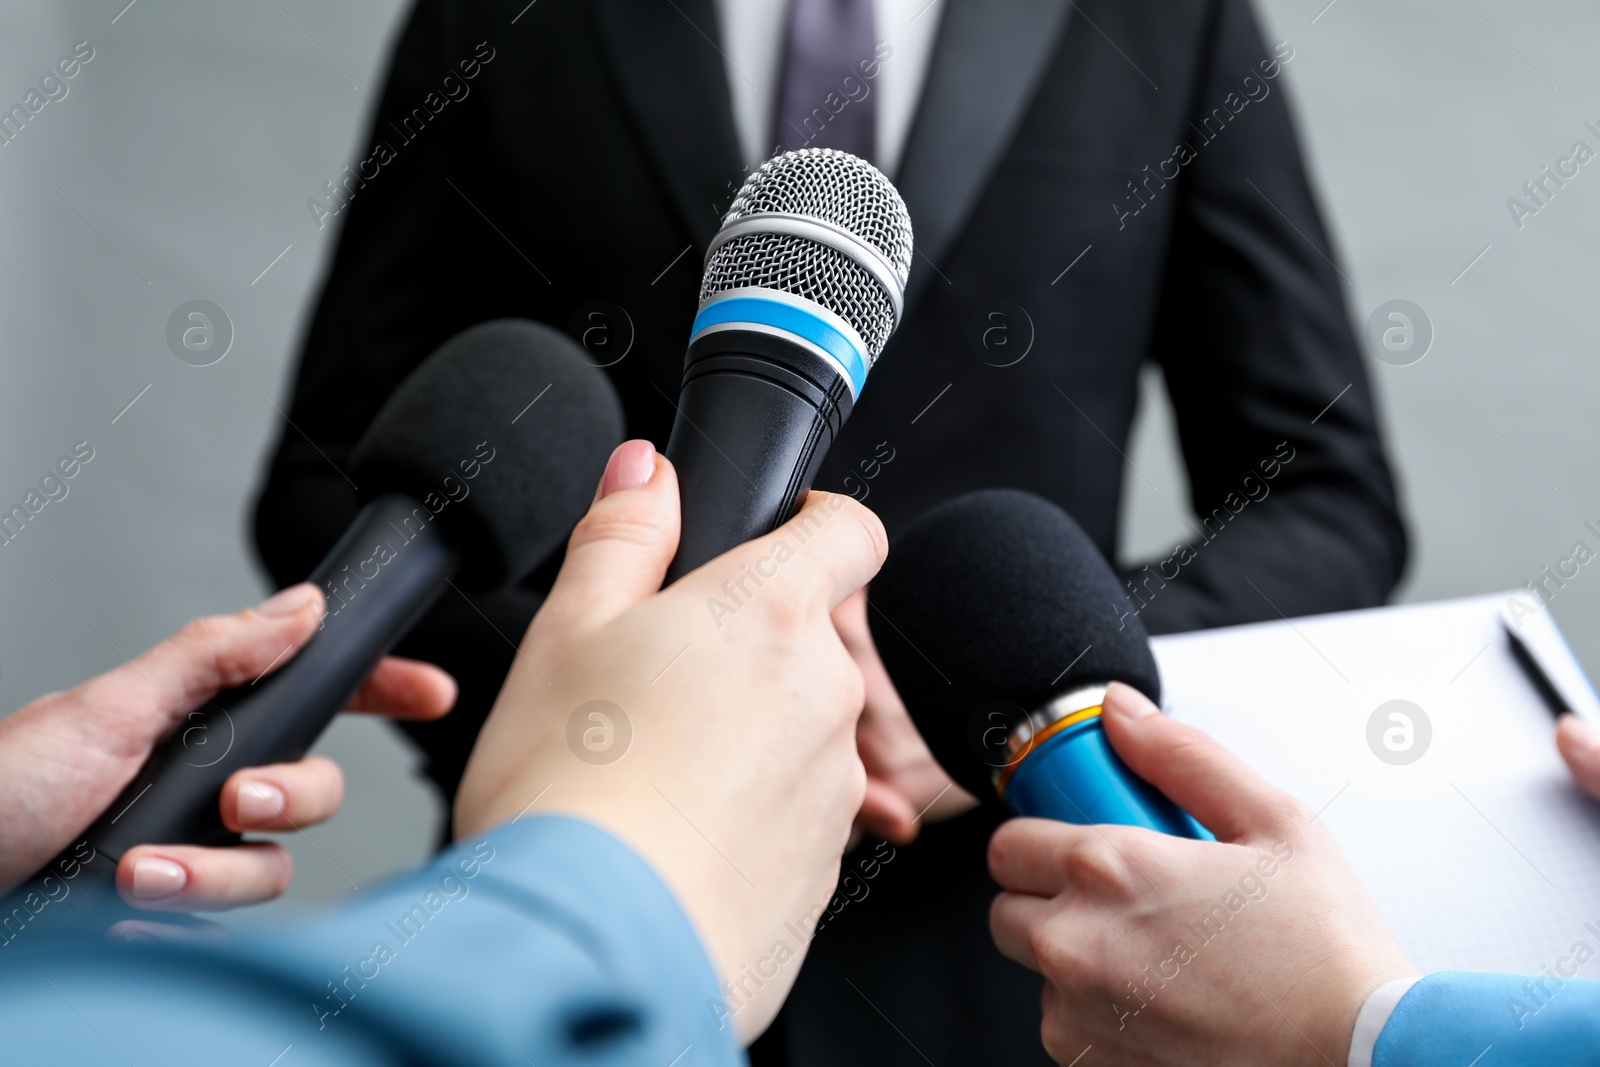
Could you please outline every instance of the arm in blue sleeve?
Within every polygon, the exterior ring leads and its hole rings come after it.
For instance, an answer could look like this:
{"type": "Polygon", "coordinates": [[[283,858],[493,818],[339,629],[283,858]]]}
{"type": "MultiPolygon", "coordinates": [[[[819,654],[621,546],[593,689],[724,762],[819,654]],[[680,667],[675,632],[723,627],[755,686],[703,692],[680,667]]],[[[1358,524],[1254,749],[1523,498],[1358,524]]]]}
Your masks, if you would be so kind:
{"type": "Polygon", "coordinates": [[[746,1062],[726,1021],[716,975],[677,901],[642,859],[609,834],[579,820],[546,816],[519,821],[456,847],[420,870],[358,895],[337,910],[289,932],[249,939],[229,948],[156,944],[119,947],[100,941],[20,937],[0,949],[0,1025],[15,1061],[44,1064],[215,1063],[341,1064],[347,1067],[417,1063],[641,1065],[736,1065],[746,1062]]]}
{"type": "Polygon", "coordinates": [[[1372,1067],[1461,1067],[1476,1062],[1497,1067],[1600,1066],[1600,982],[1547,976],[1509,975],[1454,971],[1430,975],[1421,979],[1400,999],[1373,1048],[1372,1067]]]}

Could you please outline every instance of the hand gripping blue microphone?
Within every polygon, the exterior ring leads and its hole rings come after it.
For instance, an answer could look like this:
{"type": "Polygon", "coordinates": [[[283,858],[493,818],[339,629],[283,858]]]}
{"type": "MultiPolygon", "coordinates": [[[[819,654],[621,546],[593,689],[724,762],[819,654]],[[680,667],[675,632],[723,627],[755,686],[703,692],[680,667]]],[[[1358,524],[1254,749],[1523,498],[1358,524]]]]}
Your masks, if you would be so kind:
{"type": "Polygon", "coordinates": [[[892,542],[888,562],[869,588],[871,630],[886,669],[938,762],[958,783],[979,798],[997,798],[1011,813],[1076,823],[1135,825],[1182,837],[1211,839],[1209,832],[1128,768],[1109,745],[1099,716],[1106,688],[1112,682],[1128,683],[1158,702],[1161,680],[1143,626],[1123,609],[1121,585],[1087,535],[1063,510],[1038,496],[1014,490],[985,490],[949,501],[921,517],[892,542]]]}

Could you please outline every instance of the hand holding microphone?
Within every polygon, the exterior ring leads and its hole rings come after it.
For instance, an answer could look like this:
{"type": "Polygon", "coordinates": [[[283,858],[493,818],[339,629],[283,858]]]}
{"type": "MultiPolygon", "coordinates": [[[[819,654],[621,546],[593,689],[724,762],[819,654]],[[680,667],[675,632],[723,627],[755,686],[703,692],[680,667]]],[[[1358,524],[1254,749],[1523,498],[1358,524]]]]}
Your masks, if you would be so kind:
{"type": "Polygon", "coordinates": [[[1160,678],[1142,626],[1131,616],[1120,622],[1113,606],[1122,593],[1113,573],[1083,531],[1062,510],[1036,496],[1008,489],[972,493],[934,509],[905,530],[869,593],[871,633],[891,677],[938,762],[972,795],[1000,799],[1011,812],[1083,824],[1108,823],[1141,826],[1184,837],[1209,837],[1203,828],[1127,767],[1107,741],[1100,715],[1107,685],[1123,681],[1153,698],[1160,696],[1160,678]]]}
{"type": "Polygon", "coordinates": [[[853,739],[861,704],[860,676],[830,622],[830,610],[873,577],[887,543],[877,518],[849,497],[813,492],[795,518],[754,542],[736,547],[663,590],[661,581],[678,543],[678,488],[672,466],[642,440],[618,448],[590,513],[575,529],[558,578],[530,629],[474,749],[455,806],[455,832],[465,839],[504,821],[537,814],[568,814],[609,830],[645,858],[680,900],[722,978],[724,996],[704,1005],[721,1026],[732,1025],[747,1042],[772,1020],[810,944],[793,933],[796,924],[812,923],[835,891],[840,855],[862,796],[862,770],[853,739]],[[705,598],[784,544],[786,561],[736,616],[717,626],[704,609],[705,598]],[[588,708],[600,708],[616,730],[607,757],[596,762],[569,731],[588,708]]]}
{"type": "MultiPolygon", "coordinates": [[[[670,584],[724,551],[770,532],[795,513],[865,385],[868,374],[900,322],[913,250],[912,224],[900,194],[882,173],[861,158],[834,149],[802,149],[771,158],[746,179],[707,251],[698,312],[692,328],[677,416],[665,453],[677,469],[682,505],[682,539],[665,579],[670,584]]],[[[872,651],[857,596],[840,608],[837,629],[867,677],[866,705],[859,740],[870,778],[859,827],[900,843],[914,838],[919,817],[911,802],[932,782],[936,794],[948,783],[922,752],[916,767],[901,760],[907,738],[922,749],[872,651]]],[[[758,573],[735,575],[714,599],[717,612],[736,613],[765,579],[758,573]]]]}
{"type": "Polygon", "coordinates": [[[470,589],[493,588],[521,578],[553,549],[582,512],[609,447],[622,436],[620,406],[603,374],[586,364],[573,342],[550,329],[507,320],[472,328],[446,344],[401,385],[357,445],[350,472],[368,504],[309,579],[327,598],[318,632],[296,655],[208,700],[195,693],[195,706],[94,825],[39,873],[39,878],[89,871],[79,884],[108,884],[118,861],[138,844],[219,845],[238,841],[219,813],[218,792],[237,769],[295,759],[303,755],[388,649],[456,582],[470,589]]]}
{"type": "Polygon", "coordinates": [[[884,662],[935,756],[961,785],[1021,816],[998,828],[989,846],[989,870],[1003,889],[990,912],[990,929],[1001,952],[1044,976],[1042,1041],[1060,1064],[1076,1062],[1088,1044],[1112,1062],[1134,1064],[1317,1063],[1345,1056],[1356,1011],[1377,984],[1414,973],[1323,824],[1202,733],[1162,714],[1153,703],[1161,684],[1146,636],[1134,617],[1119,623],[1120,585],[1096,548],[1063,510],[1029,493],[995,489],[961,497],[930,511],[902,534],[870,591],[872,632],[884,662]]]}
{"type": "MultiPolygon", "coordinates": [[[[10,889],[71,841],[111,803],[154,746],[200,701],[282,666],[315,635],[325,602],[316,588],[303,583],[280,592],[259,606],[230,615],[196,619],[169,639],[115,669],[68,690],[41,696],[0,722],[0,893],[10,889]]],[[[139,845],[124,854],[116,872],[124,898],[140,907],[164,911],[226,908],[256,903],[285,891],[293,870],[289,853],[277,843],[257,841],[245,847],[213,848],[158,843],[139,845]]],[[[235,770],[217,797],[221,821],[232,831],[287,833],[322,822],[337,812],[344,794],[339,765],[321,756],[235,770]]],[[[351,703],[352,708],[416,721],[437,718],[450,709],[457,691],[449,676],[432,665],[390,657],[380,662],[351,703]]],[[[24,915],[42,914],[72,894],[76,873],[70,866],[42,888],[24,915]]],[[[26,929],[10,911],[0,941],[11,941],[26,929]]]]}
{"type": "Polygon", "coordinates": [[[1275,788],[1202,731],[1166,716],[1132,686],[1112,684],[1105,699],[1105,728],[1129,766],[1215,830],[1217,841],[1190,840],[1133,826],[1077,826],[1054,820],[1015,818],[996,830],[987,852],[991,874],[1004,890],[990,908],[990,930],[1001,953],[1044,976],[1042,1042],[1057,1063],[1070,1065],[1090,1043],[1103,1061],[1139,1067],[1270,1064],[1276,1067],[1319,1067],[1347,1061],[1355,1019],[1369,993],[1387,981],[1417,976],[1326,826],[1309,808],[1275,788]]]}

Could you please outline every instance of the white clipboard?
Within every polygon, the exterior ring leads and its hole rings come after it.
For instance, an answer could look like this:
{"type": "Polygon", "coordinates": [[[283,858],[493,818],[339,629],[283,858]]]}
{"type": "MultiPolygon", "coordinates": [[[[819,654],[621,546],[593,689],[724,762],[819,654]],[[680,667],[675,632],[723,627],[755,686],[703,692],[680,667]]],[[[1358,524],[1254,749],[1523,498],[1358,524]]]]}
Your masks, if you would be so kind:
{"type": "MultiPolygon", "coordinates": [[[[1275,784],[1320,812],[1416,966],[1425,972],[1453,968],[1536,974],[1583,942],[1600,951],[1600,805],[1574,786],[1555,748],[1553,703],[1600,722],[1600,700],[1549,615],[1526,591],[1288,620],[1155,638],[1168,712],[1209,732],[1275,784]],[[1507,610],[1513,596],[1536,611],[1507,610]],[[1530,659],[1546,678],[1539,684],[1529,672],[1530,659]],[[1529,653],[1514,653],[1513,632],[1529,653]]],[[[1600,978],[1599,958],[1582,969],[1583,977],[1600,978]]]]}

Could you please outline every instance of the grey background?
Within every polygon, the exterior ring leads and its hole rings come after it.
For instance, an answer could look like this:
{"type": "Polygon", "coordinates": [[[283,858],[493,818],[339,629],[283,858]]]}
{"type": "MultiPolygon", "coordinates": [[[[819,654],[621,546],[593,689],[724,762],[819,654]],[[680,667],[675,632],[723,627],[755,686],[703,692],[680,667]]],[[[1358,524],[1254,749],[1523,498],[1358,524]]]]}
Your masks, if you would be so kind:
{"type": "MultiPolygon", "coordinates": [[[[0,104],[10,107],[76,42],[88,39],[97,56],[0,156],[0,503],[14,504],[76,440],[89,440],[97,457],[0,557],[0,708],[9,709],[110,667],[199,614],[237,609],[266,591],[246,539],[246,507],[279,415],[291,354],[331,243],[305,206],[353,155],[401,6],[394,0],[41,0],[15,0],[0,9],[0,104]],[[165,345],[167,316],[189,299],[214,300],[230,315],[237,337],[222,362],[200,369],[178,361],[165,345]]],[[[1370,363],[1415,542],[1400,600],[1426,600],[1517,586],[1565,554],[1600,512],[1600,475],[1589,458],[1600,438],[1592,410],[1600,377],[1594,250],[1600,235],[1600,160],[1589,165],[1519,232],[1505,201],[1581,138],[1600,149],[1583,122],[1600,124],[1599,9],[1572,0],[1516,4],[1510,0],[1264,0],[1269,37],[1295,46],[1286,77],[1322,196],[1357,327],[1382,302],[1407,298],[1427,311],[1436,335],[1429,355],[1408,368],[1370,363]]],[[[415,776],[410,752],[380,723],[348,717],[320,745],[345,765],[350,788],[343,816],[292,841],[299,876],[284,909],[332,898],[425,854],[441,812],[415,776]]],[[[1187,493],[1158,379],[1151,378],[1130,459],[1124,554],[1165,553],[1184,528],[1187,493]]],[[[1556,599],[1552,610],[1590,670],[1600,669],[1600,580],[1584,571],[1556,599]]]]}

